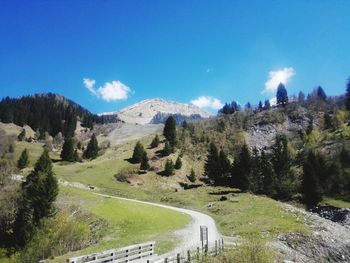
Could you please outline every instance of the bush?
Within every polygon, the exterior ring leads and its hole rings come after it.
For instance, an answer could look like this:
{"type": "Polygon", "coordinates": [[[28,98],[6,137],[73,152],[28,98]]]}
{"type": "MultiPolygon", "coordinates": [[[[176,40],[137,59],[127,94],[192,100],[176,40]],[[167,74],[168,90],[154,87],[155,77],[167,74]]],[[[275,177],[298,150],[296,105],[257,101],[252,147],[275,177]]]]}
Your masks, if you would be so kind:
{"type": "Polygon", "coordinates": [[[215,257],[210,257],[206,258],[201,261],[203,263],[270,263],[275,262],[273,252],[266,247],[263,243],[255,241],[256,240],[251,240],[239,246],[226,251],[219,255],[215,257]]]}
{"type": "Polygon", "coordinates": [[[125,168],[123,169],[115,175],[113,176],[115,177],[117,181],[122,182],[129,182],[129,179],[132,175],[137,173],[138,171],[133,168],[125,168]]]}
{"type": "Polygon", "coordinates": [[[53,218],[44,220],[41,227],[36,232],[31,240],[20,254],[20,262],[27,263],[38,262],[39,260],[49,258],[49,257],[62,255],[70,251],[80,250],[89,244],[89,226],[85,223],[76,219],[66,212],[61,212],[53,218]]]}

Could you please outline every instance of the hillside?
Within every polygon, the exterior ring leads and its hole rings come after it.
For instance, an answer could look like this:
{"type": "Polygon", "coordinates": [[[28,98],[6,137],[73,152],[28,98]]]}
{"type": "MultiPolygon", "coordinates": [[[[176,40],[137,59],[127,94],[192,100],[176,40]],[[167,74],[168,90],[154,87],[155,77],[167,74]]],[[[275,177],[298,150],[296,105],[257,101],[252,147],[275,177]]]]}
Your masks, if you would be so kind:
{"type": "Polygon", "coordinates": [[[136,123],[140,124],[155,123],[163,123],[168,115],[173,115],[177,116],[178,121],[189,120],[193,120],[202,118],[206,118],[211,117],[209,113],[191,104],[185,104],[166,100],[158,98],[153,99],[147,99],[123,109],[118,112],[107,114],[115,114],[123,121],[127,123],[136,123]]]}
{"type": "Polygon", "coordinates": [[[38,131],[43,138],[46,131],[52,136],[56,135],[60,132],[65,136],[73,136],[77,122],[79,119],[84,127],[92,127],[94,123],[116,122],[119,120],[114,116],[100,116],[93,114],[89,111],[76,103],[62,96],[56,94],[48,93],[46,94],[37,94],[29,96],[25,96],[18,98],[11,98],[7,97],[1,100],[0,105],[0,121],[4,123],[13,123],[20,126],[27,125],[31,127],[34,131],[38,131]]]}
{"type": "MultiPolygon", "coordinates": [[[[151,201],[200,211],[211,216],[228,244],[241,244],[258,242],[257,246],[277,260],[296,260],[300,262],[314,262],[320,257],[328,257],[333,260],[340,256],[349,257],[350,240],[345,239],[348,233],[349,215],[345,207],[349,207],[348,179],[349,175],[348,159],[342,159],[339,154],[350,151],[350,129],[348,125],[349,117],[344,108],[342,98],[330,98],[324,101],[316,100],[290,103],[284,107],[277,107],[266,109],[248,109],[182,124],[176,127],[177,144],[173,152],[165,155],[163,151],[167,140],[162,134],[163,125],[118,123],[96,124],[91,130],[77,126],[74,146],[81,160],[73,162],[62,161],[60,155],[63,141],[55,141],[49,155],[53,161],[53,170],[60,183],[58,200],[54,203],[60,213],[50,219],[47,224],[60,225],[53,230],[61,233],[69,230],[60,226],[74,227],[84,232],[69,249],[58,247],[44,255],[54,255],[54,262],[64,262],[70,255],[79,255],[154,239],[160,243],[158,251],[164,252],[171,251],[180,243],[180,239],[173,238],[173,231],[184,226],[187,218],[161,210],[156,212],[175,220],[172,224],[165,224],[161,217],[153,215],[144,207],[137,207],[144,224],[122,203],[105,198],[99,198],[91,193],[99,193],[151,201]],[[246,143],[254,161],[254,148],[258,149],[259,158],[263,149],[266,155],[265,163],[271,163],[276,139],[278,134],[286,134],[288,139],[288,155],[291,159],[289,172],[293,179],[286,192],[291,195],[281,197],[275,193],[259,191],[255,189],[254,174],[265,176],[256,168],[249,176],[249,188],[243,191],[236,185],[238,173],[234,170],[235,162],[239,160],[242,146],[246,143]],[[303,194],[300,190],[303,173],[303,163],[310,149],[321,153],[327,161],[326,171],[334,170],[327,179],[326,186],[322,183],[324,197],[319,206],[321,210],[310,213],[304,206],[303,194]],[[205,172],[210,146],[213,143],[226,154],[230,167],[230,172],[225,174],[226,178],[219,183],[205,172]],[[140,163],[134,163],[131,159],[137,141],[141,142],[147,154],[149,170],[140,172],[140,163]],[[93,133],[97,135],[99,150],[96,159],[83,159],[83,152],[93,133]],[[172,160],[174,164],[179,157],[183,164],[170,175],[164,173],[167,161],[172,160]],[[161,140],[156,147],[150,147],[156,133],[161,140]],[[152,220],[163,227],[161,231],[153,226],[152,220]],[[141,236],[137,231],[141,226],[146,228],[141,236]],[[195,175],[194,180],[189,178],[192,168],[195,175]],[[122,233],[128,239],[121,239],[118,233],[122,233]],[[333,210],[322,210],[329,206],[333,210]],[[62,225],[56,222],[69,222],[62,225]],[[333,162],[339,167],[334,169],[333,162]]],[[[11,172],[24,177],[30,173],[43,148],[48,146],[47,141],[39,139],[31,142],[19,141],[16,137],[22,128],[13,124],[0,124],[3,145],[2,165],[11,167],[11,172]],[[29,150],[29,163],[27,168],[20,170],[14,167],[23,149],[29,150]],[[9,148],[12,143],[13,152],[9,148]]],[[[36,257],[35,246],[50,246],[50,242],[43,244],[36,240],[29,244],[24,253],[36,257]]],[[[4,195],[0,195],[0,203],[14,197],[9,192],[15,185],[5,183],[4,195]]],[[[0,210],[4,215],[11,216],[7,210],[0,210]]],[[[28,134],[34,133],[29,127],[25,126],[28,134]]]]}

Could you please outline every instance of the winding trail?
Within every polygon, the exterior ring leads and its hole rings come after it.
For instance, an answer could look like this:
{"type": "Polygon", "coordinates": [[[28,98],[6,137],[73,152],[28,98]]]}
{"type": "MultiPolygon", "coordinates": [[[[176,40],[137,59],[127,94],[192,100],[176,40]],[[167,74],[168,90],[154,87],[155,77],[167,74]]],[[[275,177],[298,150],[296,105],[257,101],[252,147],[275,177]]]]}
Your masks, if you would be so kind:
{"type": "Polygon", "coordinates": [[[200,246],[200,226],[208,226],[208,237],[209,245],[220,239],[221,235],[218,230],[215,223],[214,219],[207,215],[199,212],[187,209],[181,208],[155,203],[126,198],[97,193],[93,193],[100,196],[122,200],[144,204],[163,208],[172,210],[189,215],[192,219],[190,223],[184,228],[175,231],[174,234],[180,238],[180,242],[176,248],[166,254],[171,254],[190,249],[200,246]]]}

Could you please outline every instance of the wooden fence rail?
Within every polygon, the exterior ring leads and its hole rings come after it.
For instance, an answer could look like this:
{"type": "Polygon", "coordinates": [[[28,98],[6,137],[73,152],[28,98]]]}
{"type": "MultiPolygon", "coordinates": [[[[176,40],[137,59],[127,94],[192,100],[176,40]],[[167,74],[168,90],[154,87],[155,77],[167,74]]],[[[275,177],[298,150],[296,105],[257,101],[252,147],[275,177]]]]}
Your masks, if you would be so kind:
{"type": "Polygon", "coordinates": [[[151,262],[148,260],[154,256],[154,249],[155,241],[151,242],[140,244],[130,246],[118,249],[113,249],[97,253],[67,259],[67,263],[99,263],[112,262],[116,263],[141,262],[151,262]]]}
{"type": "Polygon", "coordinates": [[[172,255],[168,255],[162,258],[158,258],[154,260],[149,261],[155,263],[186,263],[199,262],[204,258],[208,256],[215,256],[222,252],[224,249],[224,243],[223,239],[220,239],[202,249],[201,250],[198,246],[196,250],[191,250],[183,251],[183,252],[172,255]]]}

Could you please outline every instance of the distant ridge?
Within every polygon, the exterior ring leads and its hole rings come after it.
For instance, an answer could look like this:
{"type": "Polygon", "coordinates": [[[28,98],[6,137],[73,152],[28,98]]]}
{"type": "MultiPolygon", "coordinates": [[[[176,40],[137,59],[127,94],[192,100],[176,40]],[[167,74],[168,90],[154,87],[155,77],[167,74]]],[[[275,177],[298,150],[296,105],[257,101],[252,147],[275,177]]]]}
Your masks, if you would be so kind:
{"type": "Polygon", "coordinates": [[[156,98],[152,99],[147,99],[127,107],[123,109],[118,112],[110,113],[105,113],[101,115],[109,115],[114,114],[118,115],[119,119],[127,123],[147,124],[148,123],[160,123],[164,121],[168,115],[174,115],[178,121],[206,118],[210,117],[211,114],[194,105],[165,100],[160,98],[156,98]]]}

